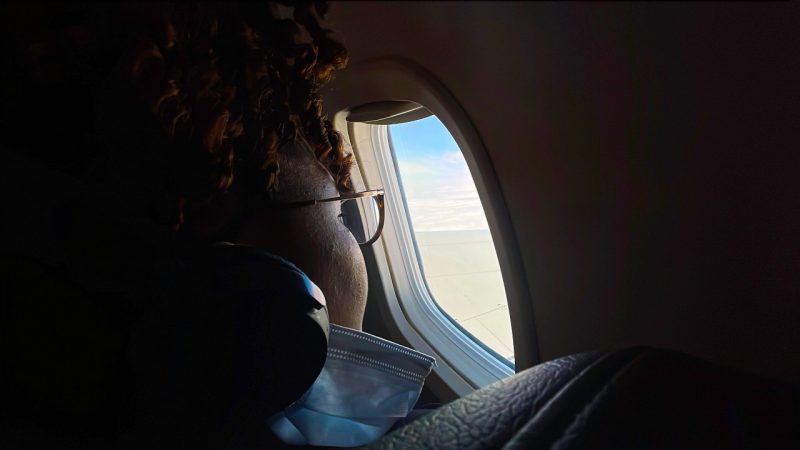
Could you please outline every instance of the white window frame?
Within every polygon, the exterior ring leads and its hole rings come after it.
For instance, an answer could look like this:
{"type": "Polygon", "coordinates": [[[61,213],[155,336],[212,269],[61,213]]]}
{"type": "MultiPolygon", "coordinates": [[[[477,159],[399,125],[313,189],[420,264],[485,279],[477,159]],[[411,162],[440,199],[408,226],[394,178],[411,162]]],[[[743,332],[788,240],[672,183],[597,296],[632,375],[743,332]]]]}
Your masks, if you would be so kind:
{"type": "Polygon", "coordinates": [[[442,366],[451,370],[467,383],[469,391],[514,374],[514,370],[507,361],[489,352],[471,337],[461,331],[441,310],[430,293],[423,273],[420,266],[409,217],[397,175],[395,162],[390,147],[388,125],[351,124],[350,131],[359,136],[368,135],[367,139],[351,139],[360,143],[354,148],[359,160],[372,159],[376,163],[372,166],[357,164],[367,185],[372,188],[374,184],[380,184],[386,192],[386,220],[381,240],[375,243],[384,251],[386,263],[378,262],[381,278],[393,280],[392,286],[383,286],[394,291],[391,296],[398,304],[401,315],[396,315],[394,319],[403,337],[409,341],[416,337],[425,341],[437,354],[442,366]]]}
{"type": "Polygon", "coordinates": [[[392,199],[400,187],[391,160],[375,150],[388,147],[387,130],[377,132],[378,126],[346,122],[348,108],[379,101],[404,100],[415,102],[425,107],[439,118],[456,141],[465,159],[476,186],[489,226],[500,266],[511,318],[517,372],[539,362],[532,302],[516,235],[492,164],[480,138],[465,112],[446,88],[422,68],[406,60],[378,59],[353,65],[341,73],[324,96],[328,111],[336,111],[333,123],[356,153],[358,174],[368,188],[384,188],[387,193],[387,217],[383,235],[364,255],[373,260],[381,280],[371,279],[371,289],[383,287],[378,307],[391,338],[436,357],[440,364],[426,384],[436,391],[461,395],[514,373],[507,365],[459,330],[439,309],[430,296],[419,267],[407,214],[401,198],[392,199]],[[433,386],[441,380],[444,386],[433,386]]]}

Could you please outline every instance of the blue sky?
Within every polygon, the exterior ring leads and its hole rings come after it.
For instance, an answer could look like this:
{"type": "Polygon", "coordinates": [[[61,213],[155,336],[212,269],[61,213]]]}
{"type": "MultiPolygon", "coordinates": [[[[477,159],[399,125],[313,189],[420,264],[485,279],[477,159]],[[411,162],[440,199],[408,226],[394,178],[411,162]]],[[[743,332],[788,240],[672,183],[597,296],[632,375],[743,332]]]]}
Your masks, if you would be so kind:
{"type": "Polygon", "coordinates": [[[390,133],[415,231],[484,230],[488,228],[475,186],[463,156],[455,141],[440,120],[433,115],[421,120],[390,126],[390,133]]]}

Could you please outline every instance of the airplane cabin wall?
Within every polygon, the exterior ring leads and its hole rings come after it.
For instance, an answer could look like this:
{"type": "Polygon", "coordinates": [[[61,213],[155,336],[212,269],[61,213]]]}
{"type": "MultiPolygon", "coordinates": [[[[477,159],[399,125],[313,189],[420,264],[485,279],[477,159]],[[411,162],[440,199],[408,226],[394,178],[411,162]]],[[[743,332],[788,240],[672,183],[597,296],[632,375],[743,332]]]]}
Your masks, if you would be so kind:
{"type": "Polygon", "coordinates": [[[800,196],[798,192],[798,68],[800,16],[796,4],[599,4],[357,2],[332,4],[329,23],[351,52],[351,65],[371,58],[396,57],[417,62],[444,83],[462,105],[485,143],[503,191],[520,245],[533,304],[540,356],[545,360],[580,351],[644,344],[678,349],[719,362],[776,377],[800,379],[800,281],[800,196]]]}

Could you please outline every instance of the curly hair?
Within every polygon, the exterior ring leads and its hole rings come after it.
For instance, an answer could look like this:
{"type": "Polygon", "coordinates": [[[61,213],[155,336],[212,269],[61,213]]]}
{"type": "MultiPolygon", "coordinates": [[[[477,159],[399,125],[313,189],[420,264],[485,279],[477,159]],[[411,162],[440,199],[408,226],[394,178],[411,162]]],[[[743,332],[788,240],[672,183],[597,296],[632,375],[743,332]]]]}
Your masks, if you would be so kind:
{"type": "Polygon", "coordinates": [[[243,2],[204,4],[89,4],[51,5],[30,8],[17,5],[3,7],[8,22],[3,40],[8,63],[2,75],[2,129],[6,142],[25,147],[67,167],[86,166],[114,146],[116,154],[103,156],[125,172],[148,172],[153,185],[148,201],[157,221],[178,230],[183,222],[183,210],[202,204],[216,194],[234,188],[246,203],[278,190],[279,148],[301,136],[310,144],[319,160],[330,170],[340,191],[352,191],[349,175],[353,156],[345,153],[341,139],[322,110],[320,90],[347,62],[347,51],[320,23],[329,8],[325,2],[280,2],[272,4],[243,2]]]}

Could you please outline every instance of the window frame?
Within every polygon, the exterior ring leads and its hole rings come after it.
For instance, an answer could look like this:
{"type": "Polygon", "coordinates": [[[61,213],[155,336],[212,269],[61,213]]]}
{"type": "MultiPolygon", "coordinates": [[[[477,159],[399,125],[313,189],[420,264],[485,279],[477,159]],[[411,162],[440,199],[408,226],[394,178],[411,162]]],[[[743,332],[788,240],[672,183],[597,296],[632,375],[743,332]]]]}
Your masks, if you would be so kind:
{"type": "Polygon", "coordinates": [[[397,174],[397,162],[391,147],[388,125],[353,124],[355,128],[364,127],[369,135],[368,150],[362,140],[357,152],[369,151],[375,159],[380,178],[386,191],[391,193],[386,199],[387,223],[392,223],[384,231],[382,246],[390,263],[384,273],[393,280],[397,297],[405,315],[404,334],[417,333],[433,347],[444,361],[475,389],[514,374],[513,366],[503,357],[488,349],[477,339],[457,325],[441,309],[431,294],[421,267],[416,241],[403,192],[402,183],[397,174]]]}
{"type": "Polygon", "coordinates": [[[522,370],[539,362],[535,325],[529,287],[512,223],[492,164],[479,136],[465,112],[447,89],[429,73],[417,65],[405,60],[381,59],[356,64],[340,75],[325,95],[326,106],[335,112],[334,126],[356,152],[357,166],[364,175],[365,188],[385,188],[387,195],[387,222],[384,234],[370,249],[365,249],[365,258],[376,267],[380,280],[371,279],[373,289],[380,286],[386,303],[378,305],[391,338],[436,356],[441,364],[435,371],[447,388],[459,395],[509,375],[511,370],[479,344],[470,339],[466,341],[453,333],[465,336],[438,308],[430,295],[419,268],[415,248],[413,259],[400,253],[399,247],[392,248],[391,241],[413,243],[411,230],[395,227],[395,223],[409,224],[406,209],[396,204],[391,183],[397,183],[395,171],[384,168],[386,173],[392,174],[387,181],[379,180],[375,172],[379,163],[386,166],[388,160],[378,161],[375,150],[384,137],[372,135],[375,125],[346,122],[348,108],[372,102],[401,99],[415,102],[425,107],[438,117],[453,137],[462,152],[474,181],[489,225],[504,283],[512,325],[516,371],[522,370]],[[422,280],[411,286],[411,280],[422,280]]]}

